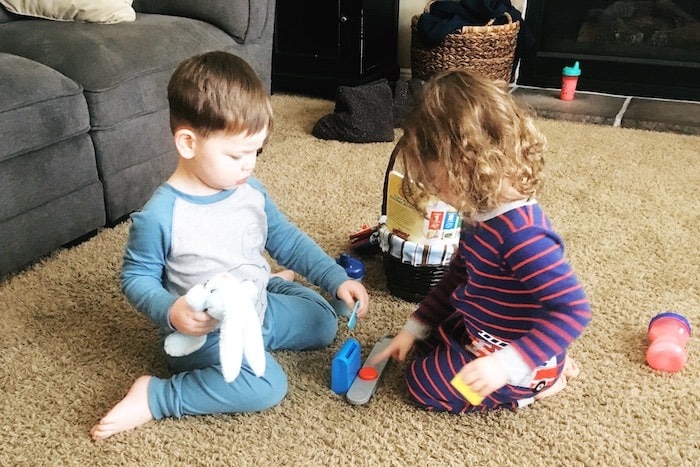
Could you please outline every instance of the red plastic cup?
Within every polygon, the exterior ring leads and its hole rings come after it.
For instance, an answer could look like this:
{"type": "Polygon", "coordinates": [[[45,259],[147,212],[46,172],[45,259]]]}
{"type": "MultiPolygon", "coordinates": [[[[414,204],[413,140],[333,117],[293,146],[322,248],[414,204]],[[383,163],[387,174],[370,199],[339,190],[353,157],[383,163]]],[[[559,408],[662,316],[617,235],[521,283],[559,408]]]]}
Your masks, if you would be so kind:
{"type": "Polygon", "coordinates": [[[572,67],[567,66],[562,69],[562,80],[560,96],[561,100],[570,101],[574,99],[578,78],[581,73],[578,60],[572,67]]]}
{"type": "Polygon", "coordinates": [[[649,345],[646,356],[647,363],[654,369],[669,372],[676,372],[682,370],[687,361],[687,354],[685,347],[689,339],[691,330],[688,320],[680,314],[672,312],[664,312],[658,314],[650,320],[648,331],[649,345]]]}

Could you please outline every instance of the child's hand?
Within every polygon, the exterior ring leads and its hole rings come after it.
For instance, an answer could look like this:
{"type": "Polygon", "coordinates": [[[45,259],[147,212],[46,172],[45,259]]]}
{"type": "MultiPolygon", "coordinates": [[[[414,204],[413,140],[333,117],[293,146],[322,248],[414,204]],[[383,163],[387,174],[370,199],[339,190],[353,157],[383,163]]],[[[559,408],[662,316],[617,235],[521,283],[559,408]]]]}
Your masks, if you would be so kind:
{"type": "Polygon", "coordinates": [[[461,369],[458,374],[464,383],[472,390],[482,396],[485,397],[505,385],[508,380],[508,376],[505,370],[499,362],[492,356],[485,356],[476,359],[470,362],[461,369]]]}
{"type": "Polygon", "coordinates": [[[347,305],[349,309],[353,309],[356,301],[361,302],[357,312],[357,317],[362,318],[367,314],[369,306],[369,295],[362,283],[356,280],[351,279],[342,283],[338,288],[336,294],[338,299],[342,300],[347,305]]]}
{"type": "Polygon", "coordinates": [[[368,364],[372,365],[378,362],[390,357],[397,361],[404,361],[408,353],[413,346],[416,339],[417,338],[407,331],[402,330],[395,336],[383,351],[375,355],[368,364]]]}
{"type": "Polygon", "coordinates": [[[173,304],[169,312],[169,318],[170,322],[175,329],[185,334],[198,336],[205,335],[215,329],[219,322],[204,311],[199,311],[190,307],[184,296],[180,296],[173,304]]]}

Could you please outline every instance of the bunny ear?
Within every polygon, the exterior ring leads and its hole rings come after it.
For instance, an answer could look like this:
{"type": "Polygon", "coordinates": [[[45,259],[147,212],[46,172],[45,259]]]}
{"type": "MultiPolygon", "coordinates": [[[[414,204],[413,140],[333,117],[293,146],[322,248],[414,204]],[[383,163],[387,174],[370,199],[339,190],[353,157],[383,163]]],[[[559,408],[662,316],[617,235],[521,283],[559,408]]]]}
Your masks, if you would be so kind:
{"type": "Polygon", "coordinates": [[[243,337],[243,351],[247,362],[257,377],[261,377],[265,373],[266,359],[262,331],[258,315],[252,302],[247,302],[240,308],[243,337]]]}
{"type": "Polygon", "coordinates": [[[243,350],[243,326],[236,326],[236,320],[231,317],[229,312],[225,314],[221,323],[221,328],[219,346],[222,371],[225,381],[230,383],[239,375],[242,362],[243,350]]]}

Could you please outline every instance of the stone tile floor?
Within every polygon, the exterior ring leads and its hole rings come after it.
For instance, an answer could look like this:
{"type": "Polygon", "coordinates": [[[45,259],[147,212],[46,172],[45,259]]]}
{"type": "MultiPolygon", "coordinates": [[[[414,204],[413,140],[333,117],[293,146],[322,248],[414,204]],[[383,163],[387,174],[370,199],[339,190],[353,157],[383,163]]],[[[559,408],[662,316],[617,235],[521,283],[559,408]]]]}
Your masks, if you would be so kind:
{"type": "Polygon", "coordinates": [[[559,98],[559,90],[513,85],[512,93],[535,110],[543,118],[556,119],[614,126],[693,135],[700,135],[700,102],[648,98],[614,95],[581,91],[577,91],[573,101],[564,101],[559,98]]]}

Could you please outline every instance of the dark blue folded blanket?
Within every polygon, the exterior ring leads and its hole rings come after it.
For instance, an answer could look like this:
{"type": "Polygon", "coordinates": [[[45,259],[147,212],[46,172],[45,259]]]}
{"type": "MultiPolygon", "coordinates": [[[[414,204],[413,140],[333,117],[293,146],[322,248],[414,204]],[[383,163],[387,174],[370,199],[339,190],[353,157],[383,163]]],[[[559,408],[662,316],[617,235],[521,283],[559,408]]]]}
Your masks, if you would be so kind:
{"type": "Polygon", "coordinates": [[[482,26],[487,24],[491,19],[495,19],[494,25],[505,25],[508,21],[504,14],[509,13],[513,21],[522,21],[522,16],[519,10],[513,7],[510,0],[466,0],[454,1],[444,0],[435,2],[430,5],[429,11],[420,15],[417,25],[417,31],[427,46],[434,46],[442,43],[447,35],[465,26],[482,26]]]}

